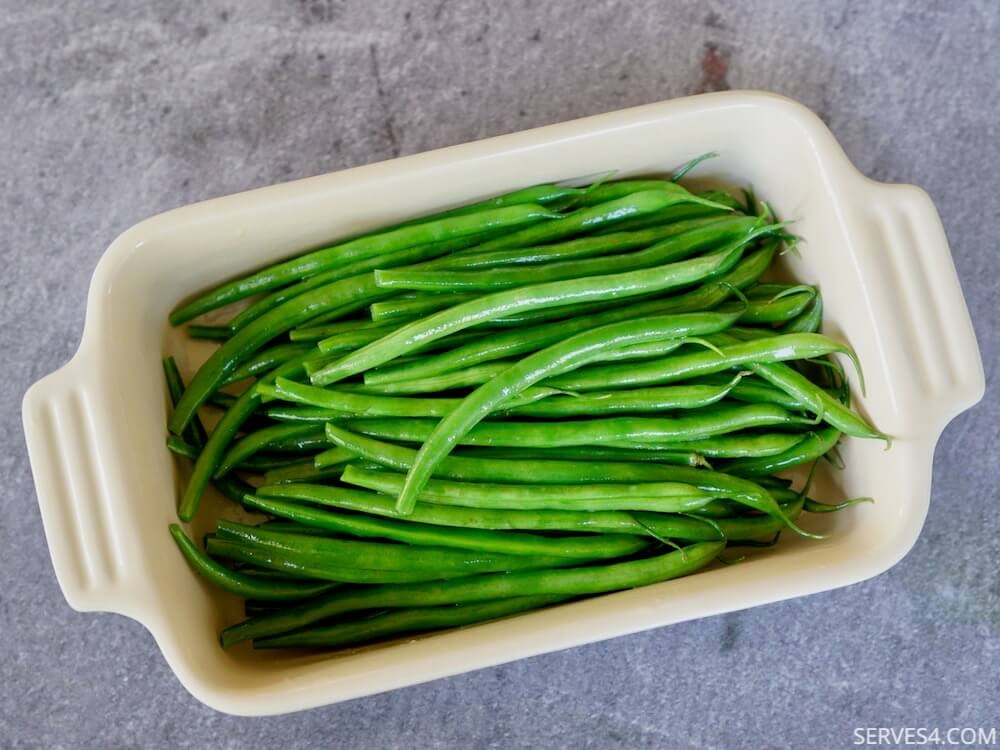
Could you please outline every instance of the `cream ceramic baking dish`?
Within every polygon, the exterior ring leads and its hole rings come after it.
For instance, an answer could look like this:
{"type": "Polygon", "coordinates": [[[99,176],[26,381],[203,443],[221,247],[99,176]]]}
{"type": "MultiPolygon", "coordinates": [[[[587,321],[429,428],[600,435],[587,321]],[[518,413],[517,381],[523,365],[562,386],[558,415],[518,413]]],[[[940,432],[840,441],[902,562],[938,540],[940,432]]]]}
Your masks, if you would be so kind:
{"type": "MultiPolygon", "coordinates": [[[[30,387],[23,403],[24,426],[44,525],[57,577],[69,604],[80,611],[112,611],[134,618],[148,627],[183,685],[200,700],[221,711],[252,716],[308,708],[611,637],[847,585],[878,574],[896,563],[915,542],[928,509],[934,446],[946,422],[981,399],[985,382],[976,340],[939,218],[928,196],[916,187],[878,184],[858,174],[821,120],[795,102],[762,92],[728,92],[652,104],[235,195],[178,209],[144,221],[122,234],[105,253],[92,278],[82,345],[69,364],[30,387]],[[663,172],[711,149],[721,155],[699,167],[699,174],[724,183],[751,184],[803,238],[801,259],[786,258],[788,274],[821,287],[827,307],[826,331],[853,344],[865,366],[869,392],[857,405],[880,428],[896,437],[891,451],[876,442],[847,441],[841,449],[848,469],[822,478],[821,497],[872,495],[878,501],[811,525],[832,535],[823,543],[792,538],[745,563],[645,588],[608,595],[500,621],[343,654],[291,656],[239,648],[224,653],[216,639],[219,628],[237,619],[239,602],[205,587],[187,567],[167,533],[183,476],[164,446],[166,399],[159,363],[163,353],[174,352],[189,375],[202,354],[166,325],[167,312],[181,299],[218,281],[328,240],[526,185],[618,170],[618,176],[663,172]]],[[[209,503],[205,518],[223,507],[209,503]]]]}

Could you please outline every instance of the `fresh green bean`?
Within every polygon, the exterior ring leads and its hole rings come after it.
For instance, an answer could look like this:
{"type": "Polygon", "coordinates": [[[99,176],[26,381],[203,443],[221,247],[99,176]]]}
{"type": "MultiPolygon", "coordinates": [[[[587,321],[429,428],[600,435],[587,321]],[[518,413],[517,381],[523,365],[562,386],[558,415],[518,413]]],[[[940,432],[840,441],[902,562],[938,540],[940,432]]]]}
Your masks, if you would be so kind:
{"type": "MultiPolygon", "coordinates": [[[[794,294],[780,297],[776,299],[757,299],[751,298],[749,303],[743,310],[740,316],[740,323],[765,324],[784,323],[794,318],[810,305],[814,297],[813,293],[807,292],[801,292],[794,294]]],[[[721,311],[729,311],[738,308],[738,303],[730,303],[717,308],[721,311]]]]}
{"type": "MultiPolygon", "coordinates": [[[[647,482],[636,484],[621,484],[601,483],[576,485],[532,484],[506,484],[464,482],[430,479],[421,492],[420,499],[440,504],[477,508],[501,508],[525,510],[646,510],[667,513],[681,513],[702,507],[720,496],[681,482],[647,482]]],[[[398,493],[404,482],[404,475],[380,470],[367,470],[348,464],[341,478],[341,482],[388,494],[398,493]]]]}
{"type": "Polygon", "coordinates": [[[247,499],[247,505],[260,511],[331,531],[346,533],[356,536],[386,538],[414,545],[428,545],[471,550],[482,553],[568,557],[586,560],[596,560],[627,556],[638,552],[647,546],[647,542],[634,536],[618,535],[555,537],[504,531],[491,531],[476,529],[447,529],[440,526],[332,512],[268,498],[256,497],[247,499]]]}
{"type": "Polygon", "coordinates": [[[720,372],[731,367],[747,367],[752,370],[756,364],[780,362],[791,359],[804,359],[823,356],[834,352],[849,353],[848,347],[819,334],[786,334],[758,341],[740,342],[725,346],[722,357],[712,351],[704,351],[640,364],[593,366],[573,374],[548,379],[544,384],[572,391],[585,391],[611,388],[634,387],[671,382],[720,372]]]}
{"type": "Polygon", "coordinates": [[[423,566],[408,569],[384,570],[332,565],[321,558],[289,552],[280,549],[248,545],[241,542],[209,537],[206,541],[206,549],[210,555],[292,574],[299,577],[342,583],[375,584],[412,582],[451,579],[474,574],[474,571],[458,572],[423,566]]]}
{"type": "MultiPolygon", "coordinates": [[[[258,472],[287,467],[290,462],[287,456],[279,456],[258,454],[249,456],[237,462],[233,468],[248,471],[258,472]]],[[[197,460],[200,450],[183,439],[173,436],[168,436],[166,443],[169,450],[176,455],[181,456],[193,461],[197,460]]]]}
{"type": "Polygon", "coordinates": [[[655,213],[673,205],[682,204],[692,204],[725,210],[729,208],[689,193],[684,187],[675,184],[668,188],[638,192],[578,210],[570,214],[549,222],[547,227],[539,225],[518,230],[485,242],[476,247],[477,253],[542,244],[607,227],[615,226],[628,219],[655,213]]]}
{"type": "Polygon", "coordinates": [[[183,521],[190,521],[196,513],[205,490],[214,475],[230,444],[243,424],[249,419],[260,404],[260,397],[257,390],[260,385],[272,382],[278,377],[294,378],[304,374],[304,365],[314,354],[307,354],[287,361],[246,389],[227,410],[216,425],[197,458],[178,510],[178,517],[183,521]]]}
{"type": "MultiPolygon", "coordinates": [[[[713,328],[720,330],[732,325],[733,317],[710,313],[690,313],[651,318],[643,321],[623,321],[578,334],[524,358],[465,398],[462,404],[440,421],[423,443],[398,500],[401,510],[411,509],[424,482],[431,476],[434,466],[483,419],[526,388],[548,377],[560,375],[600,358],[601,354],[610,349],[648,341],[707,333],[713,328]]],[[[560,442],[553,436],[542,447],[599,442],[598,431],[591,431],[583,442],[560,442]]],[[[583,422],[575,422],[572,429],[582,435],[587,432],[583,422]]],[[[630,439],[624,432],[607,439],[630,439]]],[[[611,424],[604,424],[598,430],[610,428],[611,424]]],[[[670,432],[663,425],[663,436],[670,432]]],[[[521,445],[540,445],[536,442],[521,445]]],[[[617,420],[602,420],[609,423],[617,420]]]]}
{"type": "MultiPolygon", "coordinates": [[[[598,275],[607,271],[610,262],[604,257],[568,261],[524,268],[498,268],[479,271],[474,270],[416,269],[406,268],[377,271],[379,287],[437,292],[491,292],[506,288],[598,275]]],[[[721,246],[739,239],[749,242],[763,235],[777,231],[778,225],[760,225],[758,219],[740,216],[726,217],[667,238],[643,250],[614,256],[613,266],[616,272],[644,269],[687,258],[696,253],[721,246]]]]}
{"type": "MultiPolygon", "coordinates": [[[[278,378],[273,385],[261,385],[259,389],[264,400],[279,399],[323,408],[322,422],[353,416],[441,417],[449,413],[461,400],[453,398],[417,398],[385,396],[319,388],[294,382],[283,378],[278,378]]],[[[561,393],[555,389],[533,388],[524,391],[516,400],[517,405],[528,405],[561,393]]]]}
{"type": "Polygon", "coordinates": [[[480,270],[488,268],[542,264],[612,255],[616,256],[625,251],[645,248],[661,240],[717,220],[717,217],[708,217],[654,227],[636,232],[617,232],[595,236],[586,236],[557,243],[480,253],[476,248],[410,266],[413,270],[450,269],[480,270]]]}
{"type": "Polygon", "coordinates": [[[245,622],[226,629],[222,635],[223,645],[227,647],[248,639],[259,639],[291,631],[300,631],[303,627],[353,611],[406,607],[455,604],[465,602],[506,600],[526,592],[577,596],[637,587],[670,579],[693,572],[712,561],[722,550],[723,545],[716,542],[691,546],[650,559],[583,568],[485,576],[479,576],[457,585],[415,585],[386,586],[348,592],[338,597],[328,596],[316,602],[245,622]]]}
{"type": "MultiPolygon", "coordinates": [[[[661,446],[673,450],[689,451],[706,458],[716,459],[721,458],[749,458],[765,456],[776,456],[797,445],[802,439],[801,433],[794,432],[746,433],[737,432],[732,434],[724,434],[693,441],[665,443],[661,446]]],[[[643,443],[635,441],[627,444],[626,448],[638,453],[644,452],[649,453],[649,447],[662,447],[655,444],[643,443]]]]}
{"type": "Polygon", "coordinates": [[[644,443],[641,448],[622,448],[599,446],[572,446],[560,448],[492,448],[458,447],[451,455],[474,458],[480,457],[513,460],[603,460],[617,462],[650,462],[674,464],[680,466],[709,467],[705,457],[695,452],[687,450],[672,450],[667,447],[644,443]]]}
{"type": "Polygon", "coordinates": [[[224,387],[248,378],[259,376],[265,374],[284,362],[290,359],[304,355],[312,349],[309,345],[292,343],[290,344],[279,344],[266,348],[247,360],[222,381],[219,387],[224,387]]]}
{"type": "Polygon", "coordinates": [[[823,314],[823,303],[821,295],[817,289],[816,295],[811,305],[803,312],[783,326],[782,333],[788,333],[805,332],[816,333],[820,331],[823,314]]]}
{"type": "Polygon", "coordinates": [[[255,431],[233,444],[220,463],[214,474],[214,478],[219,478],[227,474],[240,464],[244,463],[258,452],[274,444],[277,440],[292,437],[311,437],[322,436],[323,429],[312,424],[280,424],[270,427],[255,431]]]}
{"type": "MultiPolygon", "coordinates": [[[[662,482],[677,482],[690,484],[706,492],[728,497],[746,506],[784,520],[784,514],[766,489],[750,481],[708,470],[659,464],[592,461],[512,461],[448,456],[435,467],[434,475],[450,479],[480,482],[563,484],[662,482]]],[[[398,471],[409,471],[418,453],[411,449],[373,440],[342,429],[332,424],[326,424],[327,435],[333,443],[356,453],[364,459],[398,471]]],[[[317,458],[317,466],[322,465],[322,453],[317,458]]]]}
{"type": "Polygon", "coordinates": [[[169,529],[178,547],[192,568],[208,582],[225,591],[239,596],[267,601],[291,601],[317,595],[328,591],[336,585],[323,582],[315,583],[293,580],[270,580],[252,577],[230,569],[220,564],[201,552],[177,524],[170,524],[169,529]]]}
{"type": "Polygon", "coordinates": [[[511,229],[559,217],[551,211],[535,204],[519,204],[440,220],[360,238],[315,251],[278,263],[245,277],[223,284],[179,307],[171,313],[170,322],[176,326],[204,313],[258,293],[298,281],[306,276],[344,266],[354,262],[403,250],[461,237],[479,235],[493,229],[511,229]]]}
{"type": "MultiPolygon", "coordinates": [[[[632,305],[648,303],[656,307],[641,313],[650,315],[700,311],[716,307],[732,294],[734,288],[742,289],[756,281],[768,268],[772,260],[777,246],[777,242],[765,242],[759,249],[749,253],[730,270],[721,276],[717,276],[691,291],[666,297],[657,294],[634,298],[632,305]]],[[[507,315],[492,320],[490,325],[522,325],[526,323],[534,324],[575,314],[598,312],[623,307],[620,301],[576,304],[568,308],[541,309],[515,315],[507,315]]]]}
{"type": "Polygon", "coordinates": [[[228,326],[210,325],[198,325],[192,324],[187,327],[186,331],[189,337],[194,339],[214,341],[223,341],[227,339],[231,336],[232,332],[228,326]]]}
{"type": "Polygon", "coordinates": [[[841,432],[832,426],[808,434],[795,445],[776,455],[766,457],[748,458],[734,461],[726,466],[725,470],[739,476],[751,477],[761,475],[767,475],[815,460],[833,449],[840,437],[841,432]]]}
{"type": "Polygon", "coordinates": [[[480,295],[470,294],[440,294],[422,293],[408,299],[395,297],[384,302],[373,303],[370,307],[370,316],[374,322],[383,323],[389,321],[395,322],[424,317],[432,313],[453,307],[459,304],[476,299],[480,295]]]}
{"type": "Polygon", "coordinates": [[[373,274],[369,273],[339,281],[296,297],[266,313],[242,328],[214,352],[197,372],[174,411],[169,424],[171,432],[179,434],[195,412],[234,370],[262,346],[279,335],[327,310],[388,296],[375,285],[373,274]]]}
{"type": "MultiPolygon", "coordinates": [[[[788,427],[808,427],[817,424],[814,419],[797,416],[780,407],[769,404],[743,404],[700,410],[679,417],[616,417],[554,422],[483,422],[471,427],[461,436],[456,436],[451,444],[477,446],[515,448],[539,448],[627,444],[631,445],[652,444],[672,448],[675,441],[689,447],[696,441],[741,430],[778,425],[788,427]]],[[[429,443],[433,434],[439,430],[441,422],[430,419],[389,417],[346,420],[343,424],[345,428],[354,432],[393,442],[429,443]]]]}
{"type": "Polygon", "coordinates": [[[382,614],[377,614],[359,621],[327,626],[317,631],[308,630],[253,642],[255,648],[323,647],[327,648],[348,646],[385,638],[402,633],[411,633],[463,626],[496,619],[525,611],[538,609],[571,598],[566,596],[521,596],[490,602],[441,607],[424,607],[395,610],[382,614]]]}
{"type": "Polygon", "coordinates": [[[217,530],[220,539],[240,542],[254,547],[276,550],[290,557],[296,557],[335,567],[348,567],[370,570],[406,571],[420,568],[458,574],[492,572],[562,566],[573,563],[576,558],[563,558],[552,555],[515,555],[495,553],[484,554],[456,548],[437,546],[414,546],[402,544],[359,541],[272,531],[260,527],[219,520],[217,530]]]}
{"type": "Polygon", "coordinates": [[[676,538],[694,540],[714,540],[719,538],[713,526],[690,516],[652,513],[643,514],[618,511],[552,510],[528,510],[464,507],[425,502],[418,504],[411,515],[404,516],[396,510],[394,499],[382,494],[362,490],[302,483],[260,487],[258,494],[264,497],[293,500],[418,523],[474,529],[544,531],[566,531],[579,533],[649,535],[651,530],[662,538],[676,538]],[[641,515],[643,524],[635,519],[641,515]]]}
{"type": "Polygon", "coordinates": [[[410,324],[338,361],[311,373],[310,378],[315,385],[328,385],[391,360],[414,349],[427,341],[437,339],[500,315],[525,310],[564,305],[609,297],[625,298],[655,291],[661,291],[692,283],[715,273],[723,273],[739,260],[744,246],[735,245],[692,259],[651,269],[547,283],[494,293],[440,312],[410,324]]]}

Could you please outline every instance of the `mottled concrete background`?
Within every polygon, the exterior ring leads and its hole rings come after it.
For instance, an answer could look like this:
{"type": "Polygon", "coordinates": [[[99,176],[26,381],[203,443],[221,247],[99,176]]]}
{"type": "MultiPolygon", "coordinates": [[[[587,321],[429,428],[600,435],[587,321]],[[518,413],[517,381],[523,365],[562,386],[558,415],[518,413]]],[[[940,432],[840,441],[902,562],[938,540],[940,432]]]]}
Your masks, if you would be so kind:
{"type": "Polygon", "coordinates": [[[21,435],[19,404],[26,385],[69,359],[80,338],[88,279],[102,251],[119,232],[148,215],[203,198],[635,104],[730,87],[770,89],[797,98],[822,114],[859,168],[880,180],[914,182],[928,189],[942,213],[979,335],[989,378],[998,365],[998,285],[1000,8],[996,2],[711,2],[528,2],[307,0],[298,2],[1,2],[0,22],[0,404],[0,571],[0,747],[171,747],[469,747],[677,748],[850,747],[855,726],[1000,726],[1000,514],[998,509],[1000,405],[994,397],[950,425],[937,452],[932,512],[917,548],[890,573],[849,589],[629,637],[293,716],[259,720],[229,718],[202,707],[180,687],[142,627],[119,616],[75,614],[62,599],[49,564],[21,435]]]}

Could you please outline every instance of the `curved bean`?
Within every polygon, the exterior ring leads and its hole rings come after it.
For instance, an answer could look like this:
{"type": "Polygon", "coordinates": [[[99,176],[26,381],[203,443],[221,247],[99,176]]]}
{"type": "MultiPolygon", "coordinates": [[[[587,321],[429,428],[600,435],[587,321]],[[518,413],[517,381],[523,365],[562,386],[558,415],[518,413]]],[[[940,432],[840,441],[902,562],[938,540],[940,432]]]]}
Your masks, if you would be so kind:
{"type": "Polygon", "coordinates": [[[239,596],[266,601],[291,601],[317,595],[331,590],[336,584],[321,582],[312,583],[296,580],[271,580],[254,577],[232,570],[220,564],[201,552],[177,524],[170,524],[169,530],[178,547],[191,567],[206,580],[222,590],[239,596]]]}

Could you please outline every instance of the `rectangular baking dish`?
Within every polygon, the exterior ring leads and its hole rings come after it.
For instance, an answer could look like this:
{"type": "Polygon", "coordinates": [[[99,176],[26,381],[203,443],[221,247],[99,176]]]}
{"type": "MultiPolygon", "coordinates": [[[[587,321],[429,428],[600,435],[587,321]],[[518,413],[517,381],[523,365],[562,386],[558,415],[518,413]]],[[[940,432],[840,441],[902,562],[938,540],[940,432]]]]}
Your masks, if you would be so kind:
{"type": "MultiPolygon", "coordinates": [[[[136,619],[150,630],[180,681],[196,698],[221,711],[246,715],[274,714],[322,705],[615,636],[817,592],[861,581],[888,569],[912,548],[928,510],[934,445],[947,422],[983,397],[984,375],[974,333],[939,218],[928,196],[916,187],[873,183],[855,170],[823,122],[802,106],[773,94],[730,91],[658,103],[416,155],[192,205],[142,221],[114,241],[93,273],[81,346],[69,364],[31,386],[23,401],[24,427],[44,525],[57,578],[69,604],[78,611],[113,611],[136,619]],[[707,150],[720,153],[697,173],[721,183],[751,184],[802,237],[801,258],[785,257],[787,274],[822,288],[827,308],[825,331],[852,344],[865,367],[868,391],[857,407],[896,441],[888,452],[878,442],[847,440],[841,449],[847,468],[821,477],[820,497],[871,495],[878,501],[813,523],[810,528],[831,532],[826,542],[789,539],[739,565],[711,569],[692,577],[573,603],[492,623],[335,655],[256,653],[246,647],[223,652],[216,639],[220,627],[238,618],[239,601],[208,588],[187,567],[167,533],[184,476],[164,447],[167,405],[160,367],[161,355],[174,352],[188,375],[204,354],[166,325],[166,314],[180,299],[229,277],[329,240],[523,186],[616,170],[618,175],[662,173],[707,150]]],[[[223,507],[210,502],[201,515],[207,519],[223,507]]]]}

